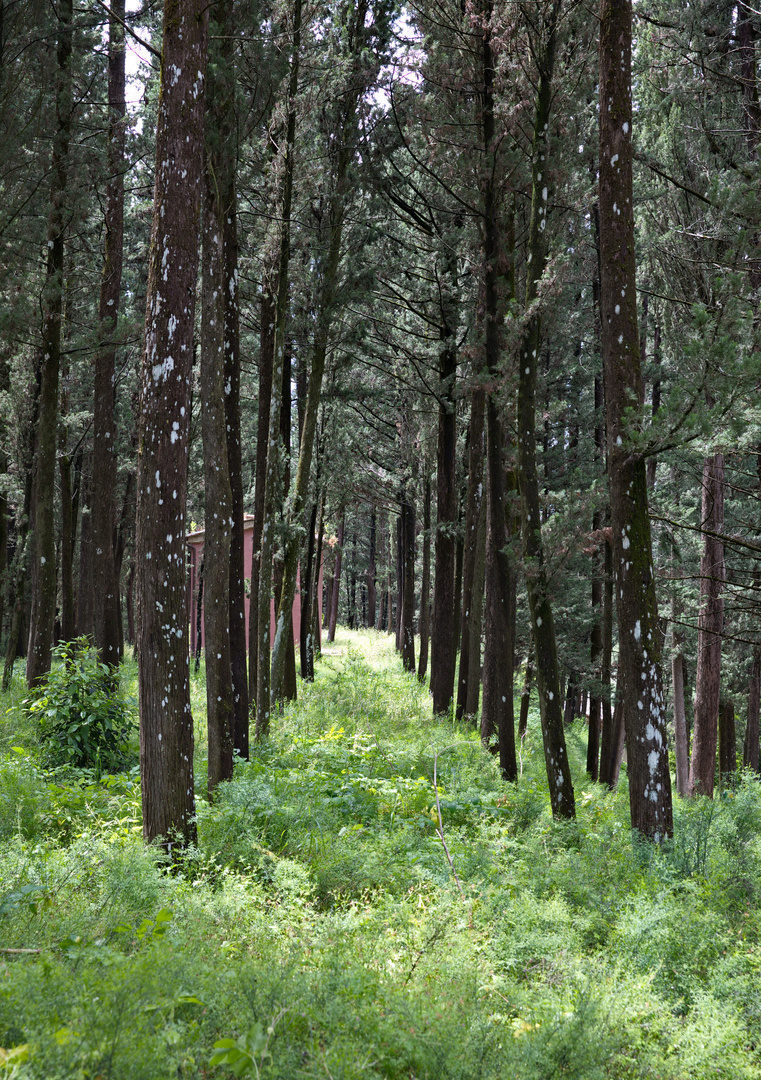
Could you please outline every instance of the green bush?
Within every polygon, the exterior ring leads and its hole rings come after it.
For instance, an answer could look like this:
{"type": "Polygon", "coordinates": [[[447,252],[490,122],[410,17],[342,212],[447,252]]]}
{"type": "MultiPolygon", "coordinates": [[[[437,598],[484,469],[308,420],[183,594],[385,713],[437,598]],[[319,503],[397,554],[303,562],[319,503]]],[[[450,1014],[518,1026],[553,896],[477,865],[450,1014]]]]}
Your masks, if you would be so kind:
{"type": "Polygon", "coordinates": [[[28,714],[37,721],[40,740],[50,764],[117,772],[127,764],[127,741],[136,724],[128,704],[119,692],[117,674],[99,661],[97,653],[85,637],[59,644],[54,651],[54,666],[22,703],[28,714]]]}

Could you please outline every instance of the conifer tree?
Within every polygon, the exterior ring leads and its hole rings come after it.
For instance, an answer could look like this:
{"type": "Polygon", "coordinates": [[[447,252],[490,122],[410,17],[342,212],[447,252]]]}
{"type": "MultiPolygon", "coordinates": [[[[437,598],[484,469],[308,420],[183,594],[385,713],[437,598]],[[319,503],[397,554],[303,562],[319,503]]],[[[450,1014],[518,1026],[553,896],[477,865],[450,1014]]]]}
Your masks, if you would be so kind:
{"type": "Polygon", "coordinates": [[[625,724],[632,826],[651,839],[662,840],[672,833],[672,808],[658,620],[644,457],[632,444],[627,417],[642,404],[643,396],[636,300],[633,193],[632,188],[632,119],[631,74],[632,16],[630,0],[602,0],[600,10],[600,144],[599,157],[600,199],[601,316],[611,497],[612,542],[619,630],[619,696],[625,724]]]}
{"type": "Polygon", "coordinates": [[[146,309],[145,339],[141,377],[136,566],[138,591],[138,635],[141,767],[144,838],[149,841],[162,836],[167,845],[189,843],[195,837],[193,762],[193,723],[190,704],[188,641],[188,607],[185,564],[185,538],[194,318],[202,183],[204,92],[208,39],[208,9],[197,0],[172,0],[164,9],[160,90],[156,139],[156,173],[146,309]]]}

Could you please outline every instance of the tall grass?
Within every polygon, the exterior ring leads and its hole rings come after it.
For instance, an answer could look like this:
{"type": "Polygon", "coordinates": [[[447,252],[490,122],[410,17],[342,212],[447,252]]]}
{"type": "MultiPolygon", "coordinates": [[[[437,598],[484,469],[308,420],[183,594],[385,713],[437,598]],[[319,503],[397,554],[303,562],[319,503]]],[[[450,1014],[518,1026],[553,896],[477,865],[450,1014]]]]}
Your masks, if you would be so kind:
{"type": "Polygon", "coordinates": [[[630,834],[625,784],[613,795],[584,780],[585,733],[579,724],[568,735],[579,809],[577,822],[558,825],[551,820],[537,716],[531,714],[520,783],[506,786],[471,728],[432,719],[427,691],[402,671],[387,636],[343,631],[318,666],[317,679],[274,721],[272,738],[254,749],[212,806],[203,799],[203,682],[193,682],[199,760],[198,843],[177,874],[140,841],[139,778],[49,775],[38,762],[33,738],[10,700],[0,734],[0,1048],[0,1076],[41,1078],[229,1077],[232,1066],[211,1059],[236,1059],[250,1074],[276,1078],[516,1078],[752,1078],[761,1076],[760,940],[761,800],[757,779],[747,776],[724,799],[678,805],[674,842],[659,850],[630,834]],[[447,852],[437,831],[434,761],[447,852]]]}

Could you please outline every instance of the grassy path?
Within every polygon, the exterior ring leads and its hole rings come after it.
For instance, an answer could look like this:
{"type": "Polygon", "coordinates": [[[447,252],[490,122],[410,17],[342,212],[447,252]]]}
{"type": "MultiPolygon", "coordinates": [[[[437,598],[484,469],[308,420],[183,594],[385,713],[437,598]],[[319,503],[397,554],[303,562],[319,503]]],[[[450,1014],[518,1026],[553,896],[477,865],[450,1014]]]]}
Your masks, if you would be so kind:
{"type": "MultiPolygon", "coordinates": [[[[584,731],[570,732],[580,819],[559,827],[550,820],[536,716],[531,717],[520,784],[506,787],[472,731],[432,720],[427,692],[401,669],[387,636],[343,631],[318,664],[317,679],[278,720],[271,740],[258,748],[213,806],[199,799],[199,844],[174,876],[139,841],[139,790],[136,778],[51,778],[38,764],[32,736],[12,710],[0,738],[0,1077],[122,1079],[248,1075],[286,1080],[372,1078],[448,1080],[660,1077],[669,1080],[760,1078],[761,1014],[757,990],[761,966],[761,801],[756,781],[744,782],[730,798],[680,808],[676,842],[665,852],[640,845],[629,836],[625,791],[613,796],[583,782],[584,731]],[[458,889],[439,835],[432,773],[436,759],[445,842],[462,888],[458,889]]],[[[194,686],[198,735],[203,737],[202,682],[194,686]]],[[[198,749],[198,791],[205,783],[202,741],[198,749]]]]}

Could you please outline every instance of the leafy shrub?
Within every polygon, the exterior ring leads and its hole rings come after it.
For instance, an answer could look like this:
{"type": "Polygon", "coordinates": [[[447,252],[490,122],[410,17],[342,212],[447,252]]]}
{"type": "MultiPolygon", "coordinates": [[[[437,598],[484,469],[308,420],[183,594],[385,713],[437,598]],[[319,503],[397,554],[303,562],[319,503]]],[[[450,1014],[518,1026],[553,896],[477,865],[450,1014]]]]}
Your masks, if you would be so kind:
{"type": "Polygon", "coordinates": [[[99,662],[97,653],[85,637],[62,643],[54,651],[54,659],[58,661],[27,697],[23,704],[28,714],[38,720],[40,740],[51,764],[97,769],[112,772],[119,771],[127,762],[127,741],[136,724],[128,705],[119,692],[117,675],[106,665],[99,662]]]}

